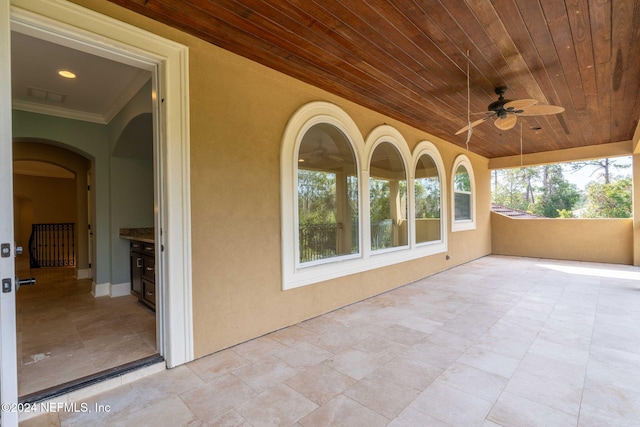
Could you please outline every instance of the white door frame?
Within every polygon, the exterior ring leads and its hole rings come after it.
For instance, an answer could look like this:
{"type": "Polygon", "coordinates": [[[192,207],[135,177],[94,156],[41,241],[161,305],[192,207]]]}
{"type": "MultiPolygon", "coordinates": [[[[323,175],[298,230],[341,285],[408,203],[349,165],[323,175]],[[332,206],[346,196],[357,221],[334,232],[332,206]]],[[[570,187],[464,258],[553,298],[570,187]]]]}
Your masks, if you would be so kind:
{"type": "Polygon", "coordinates": [[[11,289],[7,294],[0,289],[0,395],[2,406],[0,416],[0,423],[5,427],[18,426],[17,398],[16,310],[15,303],[15,268],[14,259],[13,192],[12,160],[11,79],[6,77],[10,75],[10,9],[7,1],[0,1],[0,75],[5,76],[0,81],[0,243],[9,245],[9,253],[0,257],[0,278],[3,282],[9,280],[11,289]]]}
{"type": "MultiPolygon", "coordinates": [[[[191,287],[191,250],[189,140],[188,47],[63,0],[11,0],[11,25],[26,31],[30,28],[39,33],[46,32],[59,43],[114,60],[150,70],[154,77],[154,85],[158,90],[154,104],[156,161],[155,170],[159,172],[156,188],[156,240],[158,248],[165,247],[159,258],[162,279],[157,309],[159,314],[161,335],[160,350],[169,369],[194,359],[191,287]]],[[[2,100],[6,102],[7,95],[2,92],[2,100]]]]}

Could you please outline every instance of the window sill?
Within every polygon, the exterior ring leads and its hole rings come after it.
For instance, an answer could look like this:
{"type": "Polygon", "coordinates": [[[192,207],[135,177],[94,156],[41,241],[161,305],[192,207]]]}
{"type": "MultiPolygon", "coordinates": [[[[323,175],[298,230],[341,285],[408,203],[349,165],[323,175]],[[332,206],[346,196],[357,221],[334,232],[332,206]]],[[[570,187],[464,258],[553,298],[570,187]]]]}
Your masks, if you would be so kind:
{"type": "Polygon", "coordinates": [[[330,280],[353,274],[364,272],[445,252],[447,251],[447,244],[443,240],[413,247],[394,248],[383,252],[372,252],[357,258],[343,257],[320,264],[298,266],[292,271],[283,271],[282,290],[289,290],[330,280]]]}

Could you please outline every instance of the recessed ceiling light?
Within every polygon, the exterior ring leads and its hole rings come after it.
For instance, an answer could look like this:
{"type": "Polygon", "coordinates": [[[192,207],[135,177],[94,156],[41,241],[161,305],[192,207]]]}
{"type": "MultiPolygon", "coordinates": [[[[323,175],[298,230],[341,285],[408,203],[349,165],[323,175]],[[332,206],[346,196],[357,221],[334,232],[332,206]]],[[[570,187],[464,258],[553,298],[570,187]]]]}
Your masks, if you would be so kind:
{"type": "Polygon", "coordinates": [[[59,75],[63,77],[68,79],[72,79],[76,78],[76,76],[73,72],[66,70],[62,70],[58,72],[59,75]]]}

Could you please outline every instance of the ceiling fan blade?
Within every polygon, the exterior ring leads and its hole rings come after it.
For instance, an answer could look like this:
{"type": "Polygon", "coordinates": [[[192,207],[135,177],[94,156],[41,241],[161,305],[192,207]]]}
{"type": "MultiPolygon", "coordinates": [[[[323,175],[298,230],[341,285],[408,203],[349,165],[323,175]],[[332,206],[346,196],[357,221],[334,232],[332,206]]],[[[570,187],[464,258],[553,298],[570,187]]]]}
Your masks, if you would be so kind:
{"type": "Polygon", "coordinates": [[[515,125],[517,121],[517,117],[514,115],[507,115],[507,116],[503,118],[499,118],[495,120],[494,124],[498,129],[503,130],[507,130],[512,129],[515,125]]]}
{"type": "Polygon", "coordinates": [[[525,109],[534,105],[537,104],[538,101],[534,99],[518,99],[520,100],[516,100],[510,101],[504,104],[503,108],[510,111],[513,110],[520,110],[525,109]]]}
{"type": "Polygon", "coordinates": [[[455,135],[458,135],[462,133],[467,131],[470,127],[472,128],[478,125],[487,120],[491,117],[493,116],[493,114],[491,115],[477,120],[473,122],[469,125],[465,126],[456,132],[455,135]]]}
{"type": "Polygon", "coordinates": [[[562,107],[553,105],[535,105],[525,108],[520,112],[515,113],[520,116],[532,116],[547,115],[558,114],[564,112],[566,108],[562,107]]]}

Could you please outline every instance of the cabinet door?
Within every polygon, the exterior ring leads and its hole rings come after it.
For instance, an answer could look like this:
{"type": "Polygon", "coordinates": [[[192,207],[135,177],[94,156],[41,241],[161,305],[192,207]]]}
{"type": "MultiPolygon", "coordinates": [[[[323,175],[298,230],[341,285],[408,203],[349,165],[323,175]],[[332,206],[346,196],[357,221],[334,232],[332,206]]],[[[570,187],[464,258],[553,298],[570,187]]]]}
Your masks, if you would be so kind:
{"type": "Polygon", "coordinates": [[[144,255],[142,265],[143,263],[143,269],[142,274],[144,279],[150,281],[155,282],[155,258],[150,256],[144,255]]]}
{"type": "Polygon", "coordinates": [[[132,252],[130,253],[131,273],[131,293],[136,296],[140,296],[142,292],[142,283],[143,261],[142,255],[140,253],[132,252]]]}
{"type": "Polygon", "coordinates": [[[155,310],[156,300],[156,292],[155,283],[142,279],[143,289],[143,294],[142,301],[155,310]]]}

